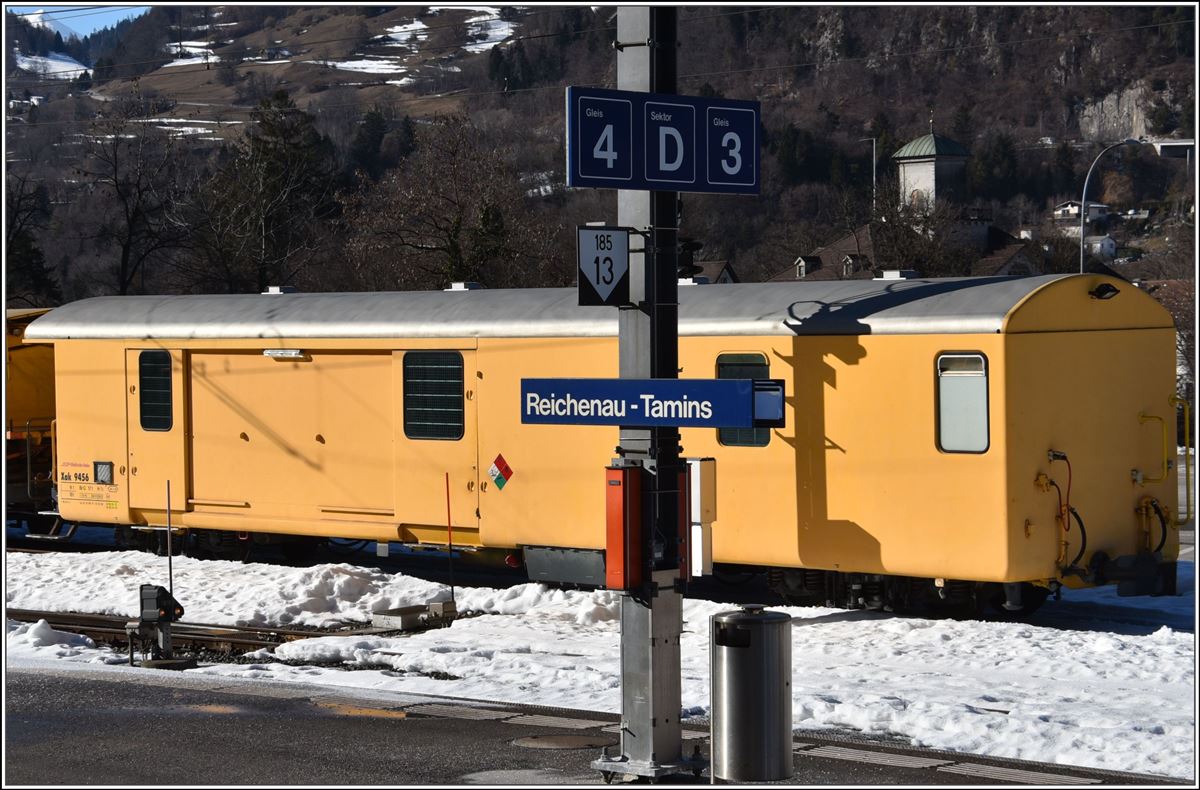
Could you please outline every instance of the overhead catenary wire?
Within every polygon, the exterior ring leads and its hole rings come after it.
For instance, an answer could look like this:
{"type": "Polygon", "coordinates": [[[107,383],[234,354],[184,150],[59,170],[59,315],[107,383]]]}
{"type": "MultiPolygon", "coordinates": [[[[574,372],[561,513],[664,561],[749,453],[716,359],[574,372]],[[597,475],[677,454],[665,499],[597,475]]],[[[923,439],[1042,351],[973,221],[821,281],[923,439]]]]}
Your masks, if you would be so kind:
{"type": "Polygon", "coordinates": [[[21,18],[31,16],[49,17],[53,20],[62,20],[111,12],[124,8],[131,8],[137,6],[119,5],[109,5],[105,6],[86,6],[50,11],[41,10],[30,12],[15,12],[6,10],[7,14],[21,18]]]}

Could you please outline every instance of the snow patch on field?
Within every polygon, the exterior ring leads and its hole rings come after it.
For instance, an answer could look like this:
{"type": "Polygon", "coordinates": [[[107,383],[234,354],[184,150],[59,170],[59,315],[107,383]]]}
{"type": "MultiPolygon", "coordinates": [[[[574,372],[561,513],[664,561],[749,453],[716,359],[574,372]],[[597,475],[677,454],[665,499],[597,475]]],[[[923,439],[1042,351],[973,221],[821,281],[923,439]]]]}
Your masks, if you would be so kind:
{"type": "Polygon", "coordinates": [[[197,57],[190,57],[177,59],[167,63],[162,66],[164,68],[182,66],[192,66],[203,65],[207,63],[214,65],[219,63],[220,59],[214,56],[209,57],[199,56],[197,57]]]}
{"type": "Polygon", "coordinates": [[[498,18],[498,14],[492,9],[487,9],[490,13],[474,17],[467,20],[469,36],[474,39],[478,39],[464,46],[465,50],[475,53],[486,51],[510,38],[514,34],[515,28],[513,23],[498,18]]]}
{"type": "Polygon", "coordinates": [[[327,66],[333,68],[359,72],[389,74],[406,72],[407,68],[393,60],[378,59],[368,58],[368,59],[349,61],[305,61],[303,62],[327,66]]]}
{"type": "Polygon", "coordinates": [[[387,37],[390,41],[380,42],[387,46],[403,46],[415,49],[422,42],[428,39],[427,26],[421,20],[414,19],[408,23],[387,28],[387,37]]]}
{"type": "Polygon", "coordinates": [[[19,53],[15,53],[16,64],[18,68],[32,73],[56,79],[74,79],[90,69],[64,53],[51,53],[46,56],[27,56],[19,53]]]}

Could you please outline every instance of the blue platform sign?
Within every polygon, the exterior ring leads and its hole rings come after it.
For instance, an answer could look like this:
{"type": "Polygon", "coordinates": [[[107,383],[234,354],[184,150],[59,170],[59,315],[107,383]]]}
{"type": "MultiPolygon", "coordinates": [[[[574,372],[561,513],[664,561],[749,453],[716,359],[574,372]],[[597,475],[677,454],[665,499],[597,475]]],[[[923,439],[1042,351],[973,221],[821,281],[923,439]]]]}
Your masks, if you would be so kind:
{"type": "Polygon", "coordinates": [[[567,130],[567,185],[577,187],[716,193],[758,194],[760,190],[759,102],[573,87],[566,90],[567,130]]]}
{"type": "Polygon", "coordinates": [[[528,424],[559,424],[664,427],[746,428],[783,425],[784,381],[776,379],[719,379],[715,380],[677,379],[521,379],[521,422],[528,424]]]}

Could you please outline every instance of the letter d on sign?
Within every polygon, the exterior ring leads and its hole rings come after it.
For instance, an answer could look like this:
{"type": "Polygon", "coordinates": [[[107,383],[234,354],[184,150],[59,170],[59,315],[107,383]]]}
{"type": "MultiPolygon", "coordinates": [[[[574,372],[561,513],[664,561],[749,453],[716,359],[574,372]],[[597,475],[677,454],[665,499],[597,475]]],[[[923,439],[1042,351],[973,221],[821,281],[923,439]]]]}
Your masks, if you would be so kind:
{"type": "Polygon", "coordinates": [[[662,125],[659,129],[659,170],[666,172],[675,171],[679,169],[683,162],[684,152],[683,140],[679,131],[672,127],[662,125]],[[668,136],[674,140],[674,151],[675,157],[673,161],[667,162],[667,142],[668,136]]]}

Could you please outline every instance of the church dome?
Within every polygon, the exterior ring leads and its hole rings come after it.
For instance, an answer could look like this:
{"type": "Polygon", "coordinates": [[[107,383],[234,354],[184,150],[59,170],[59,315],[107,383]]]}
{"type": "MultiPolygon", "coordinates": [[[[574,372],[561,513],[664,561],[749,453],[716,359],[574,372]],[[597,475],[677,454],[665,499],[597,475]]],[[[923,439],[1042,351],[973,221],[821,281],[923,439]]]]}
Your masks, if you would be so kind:
{"type": "Polygon", "coordinates": [[[909,142],[893,155],[893,159],[923,158],[944,156],[955,157],[969,157],[969,151],[961,144],[949,138],[930,133],[909,142]]]}

